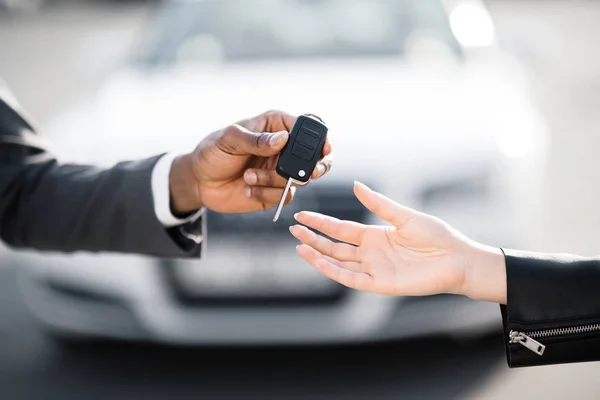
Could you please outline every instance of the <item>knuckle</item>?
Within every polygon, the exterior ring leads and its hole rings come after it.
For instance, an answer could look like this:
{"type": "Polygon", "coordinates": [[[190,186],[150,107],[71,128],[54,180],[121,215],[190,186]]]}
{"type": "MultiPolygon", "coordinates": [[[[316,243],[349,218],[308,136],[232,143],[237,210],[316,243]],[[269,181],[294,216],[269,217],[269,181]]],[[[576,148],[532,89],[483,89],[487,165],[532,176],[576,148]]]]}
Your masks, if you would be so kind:
{"type": "Polygon", "coordinates": [[[263,200],[264,196],[264,192],[262,188],[260,187],[252,187],[251,189],[250,187],[251,193],[251,197],[258,200],[263,200]]]}
{"type": "Polygon", "coordinates": [[[313,247],[317,249],[321,249],[320,236],[311,231],[309,231],[310,233],[310,239],[313,247]]]}
{"type": "Polygon", "coordinates": [[[223,137],[226,138],[231,138],[236,136],[239,130],[237,126],[238,125],[233,124],[228,126],[223,130],[223,137]]]}
{"type": "Polygon", "coordinates": [[[250,136],[253,146],[258,147],[264,147],[268,142],[268,138],[266,134],[262,133],[258,133],[250,136]]]}
{"type": "Polygon", "coordinates": [[[266,116],[271,116],[276,115],[281,113],[281,111],[277,109],[270,109],[263,114],[266,116]]]}
{"type": "Polygon", "coordinates": [[[255,131],[259,122],[257,117],[252,117],[254,118],[249,118],[238,122],[237,124],[250,131],[255,131]]]}
{"type": "Polygon", "coordinates": [[[256,179],[254,181],[254,177],[252,180],[256,183],[254,183],[254,186],[263,186],[263,184],[265,180],[265,178],[262,170],[258,169],[252,169],[248,174],[253,175],[251,174],[255,175],[256,179]]]}
{"type": "Polygon", "coordinates": [[[218,133],[214,138],[216,144],[218,148],[227,153],[232,153],[236,146],[238,138],[238,134],[239,130],[236,125],[229,125],[218,133]]]}
{"type": "Polygon", "coordinates": [[[329,250],[330,255],[334,258],[339,258],[337,257],[339,254],[339,247],[335,242],[331,241],[330,240],[329,245],[330,249],[329,250]]]}
{"type": "Polygon", "coordinates": [[[317,235],[319,248],[322,253],[326,255],[330,252],[330,246],[327,240],[327,239],[320,235],[317,235]]]}
{"type": "Polygon", "coordinates": [[[274,186],[274,180],[272,175],[268,172],[262,171],[259,175],[259,183],[264,186],[268,186],[270,187],[274,186]]]}
{"type": "Polygon", "coordinates": [[[222,140],[225,136],[225,135],[227,128],[223,129],[221,129],[213,132],[208,135],[197,147],[197,149],[201,149],[203,144],[208,143],[213,145],[222,140]]]}

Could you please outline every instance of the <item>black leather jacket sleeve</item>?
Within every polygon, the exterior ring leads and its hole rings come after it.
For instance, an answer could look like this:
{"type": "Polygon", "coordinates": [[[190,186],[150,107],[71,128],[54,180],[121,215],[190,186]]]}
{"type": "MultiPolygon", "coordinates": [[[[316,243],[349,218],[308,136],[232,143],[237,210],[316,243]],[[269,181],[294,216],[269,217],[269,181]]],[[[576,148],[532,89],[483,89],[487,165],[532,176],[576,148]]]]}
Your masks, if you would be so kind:
{"type": "Polygon", "coordinates": [[[561,254],[544,254],[511,250],[503,250],[505,254],[507,278],[507,306],[501,305],[507,360],[510,367],[520,367],[579,362],[600,360],[600,258],[590,258],[561,254]]]}

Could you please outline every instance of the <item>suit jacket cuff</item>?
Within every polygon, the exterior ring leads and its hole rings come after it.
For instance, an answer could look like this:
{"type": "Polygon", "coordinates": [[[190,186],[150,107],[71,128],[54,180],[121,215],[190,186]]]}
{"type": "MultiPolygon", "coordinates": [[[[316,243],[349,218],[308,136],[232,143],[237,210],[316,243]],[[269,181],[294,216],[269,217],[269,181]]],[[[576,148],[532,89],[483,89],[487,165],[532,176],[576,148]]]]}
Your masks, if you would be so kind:
{"type": "Polygon", "coordinates": [[[125,197],[124,202],[133,206],[136,216],[131,215],[131,229],[136,232],[128,235],[132,241],[140,242],[133,246],[132,251],[155,255],[160,257],[177,258],[187,258],[200,257],[202,252],[203,244],[190,239],[183,234],[180,229],[183,225],[190,230],[200,230],[203,239],[205,223],[202,216],[185,224],[171,227],[166,227],[157,219],[154,205],[152,199],[153,195],[151,186],[152,177],[160,156],[134,162],[126,163],[131,171],[136,173],[127,174],[128,179],[124,180],[121,184],[128,189],[123,191],[125,197]],[[136,251],[135,247],[141,247],[140,251],[136,251]],[[139,201],[146,198],[150,201],[139,201]]]}

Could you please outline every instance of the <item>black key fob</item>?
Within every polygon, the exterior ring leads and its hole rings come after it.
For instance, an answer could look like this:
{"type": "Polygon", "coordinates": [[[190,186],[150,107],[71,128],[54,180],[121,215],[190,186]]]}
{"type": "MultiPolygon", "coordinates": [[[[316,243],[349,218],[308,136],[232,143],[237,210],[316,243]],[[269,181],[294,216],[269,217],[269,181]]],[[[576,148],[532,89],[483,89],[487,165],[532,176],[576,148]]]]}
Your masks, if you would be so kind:
{"type": "Polygon", "coordinates": [[[290,132],[288,141],[281,152],[276,168],[277,173],[285,179],[291,179],[299,184],[307,183],[319,159],[321,158],[328,131],[328,128],[320,118],[311,114],[303,114],[297,118],[290,132]]]}

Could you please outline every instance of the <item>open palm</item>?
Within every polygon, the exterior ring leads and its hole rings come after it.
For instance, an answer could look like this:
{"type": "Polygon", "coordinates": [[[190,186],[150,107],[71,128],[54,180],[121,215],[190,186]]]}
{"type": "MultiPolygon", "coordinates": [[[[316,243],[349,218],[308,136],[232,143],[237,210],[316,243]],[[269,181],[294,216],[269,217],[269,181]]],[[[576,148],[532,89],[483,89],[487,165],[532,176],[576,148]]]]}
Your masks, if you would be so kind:
{"type": "Polygon", "coordinates": [[[303,243],[297,250],[302,257],[328,277],[344,285],[355,289],[389,295],[425,295],[441,293],[457,293],[462,282],[464,261],[457,255],[463,253],[459,249],[468,245],[468,239],[439,219],[400,205],[357,182],[353,191],[362,204],[393,226],[375,226],[340,220],[317,213],[303,212],[296,215],[297,221],[342,242],[337,243],[315,233],[299,224],[290,228],[293,235],[303,243]]]}

